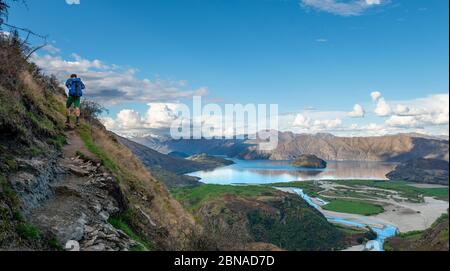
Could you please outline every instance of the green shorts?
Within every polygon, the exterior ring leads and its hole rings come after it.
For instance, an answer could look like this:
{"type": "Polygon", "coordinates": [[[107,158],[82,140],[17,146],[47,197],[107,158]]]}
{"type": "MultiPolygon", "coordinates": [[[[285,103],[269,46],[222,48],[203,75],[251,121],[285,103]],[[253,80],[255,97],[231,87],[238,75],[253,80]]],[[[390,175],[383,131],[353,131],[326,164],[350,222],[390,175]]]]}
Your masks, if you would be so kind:
{"type": "Polygon", "coordinates": [[[79,97],[69,96],[67,100],[66,107],[69,108],[70,108],[73,103],[75,108],[80,108],[81,101],[81,97],[79,97]]]}

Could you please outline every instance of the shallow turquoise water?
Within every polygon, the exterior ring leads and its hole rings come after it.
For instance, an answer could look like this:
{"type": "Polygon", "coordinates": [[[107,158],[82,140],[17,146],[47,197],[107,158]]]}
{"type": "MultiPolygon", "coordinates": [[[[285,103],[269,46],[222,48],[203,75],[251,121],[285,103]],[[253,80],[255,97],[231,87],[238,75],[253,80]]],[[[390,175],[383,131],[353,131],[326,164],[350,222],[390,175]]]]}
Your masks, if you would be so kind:
{"type": "MultiPolygon", "coordinates": [[[[324,170],[316,170],[303,168],[299,168],[291,166],[289,161],[270,161],[266,160],[248,161],[232,159],[236,164],[220,168],[210,171],[203,171],[187,174],[191,176],[199,177],[203,183],[214,184],[264,184],[308,180],[359,179],[386,179],[386,174],[393,170],[397,164],[392,163],[374,162],[328,162],[328,168],[324,170]]],[[[369,242],[366,247],[371,248],[376,251],[383,251],[383,246],[386,239],[396,235],[398,231],[397,228],[386,224],[384,228],[379,228],[371,227],[378,235],[377,239],[369,242]]],[[[356,222],[336,217],[327,216],[328,221],[355,227],[366,228],[366,224],[356,222]]],[[[300,189],[292,189],[312,207],[320,211],[320,206],[315,203],[311,198],[300,189]]],[[[318,200],[322,205],[328,202],[318,200]]]]}
{"type": "MultiPolygon", "coordinates": [[[[361,223],[346,219],[330,216],[326,216],[327,220],[332,223],[336,223],[345,225],[353,227],[362,228],[370,227],[373,231],[377,233],[377,239],[370,241],[366,244],[366,248],[371,250],[378,251],[384,251],[384,244],[385,240],[391,237],[396,236],[398,232],[397,228],[391,225],[386,225],[382,228],[375,227],[367,225],[368,224],[361,223]]],[[[320,211],[320,206],[315,203],[302,189],[294,188],[296,189],[291,189],[302,198],[312,207],[320,211]]],[[[328,204],[325,201],[324,204],[328,204]]]]}

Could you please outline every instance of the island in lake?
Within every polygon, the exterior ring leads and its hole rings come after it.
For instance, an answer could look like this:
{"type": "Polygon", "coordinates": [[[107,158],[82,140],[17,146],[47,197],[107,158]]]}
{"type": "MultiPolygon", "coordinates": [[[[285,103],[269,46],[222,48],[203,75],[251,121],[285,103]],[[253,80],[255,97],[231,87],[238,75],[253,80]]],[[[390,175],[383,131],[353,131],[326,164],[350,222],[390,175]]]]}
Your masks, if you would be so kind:
{"type": "Polygon", "coordinates": [[[315,155],[303,154],[295,160],[292,164],[293,166],[298,167],[317,169],[323,169],[327,168],[327,162],[320,158],[315,155]]]}

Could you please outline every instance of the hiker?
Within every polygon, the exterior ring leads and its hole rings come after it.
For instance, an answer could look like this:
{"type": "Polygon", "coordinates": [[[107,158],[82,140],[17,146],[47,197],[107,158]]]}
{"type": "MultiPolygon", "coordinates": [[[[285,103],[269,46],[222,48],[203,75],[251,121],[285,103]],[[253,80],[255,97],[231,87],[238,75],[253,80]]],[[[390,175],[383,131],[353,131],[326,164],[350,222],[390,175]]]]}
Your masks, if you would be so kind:
{"type": "Polygon", "coordinates": [[[80,124],[80,108],[81,98],[83,95],[83,91],[85,88],[85,86],[81,80],[76,74],[72,74],[70,78],[66,81],[66,86],[69,90],[69,96],[66,104],[67,112],[67,117],[66,124],[69,125],[70,123],[71,108],[72,104],[74,105],[75,109],[76,121],[76,125],[79,126],[80,124]]]}

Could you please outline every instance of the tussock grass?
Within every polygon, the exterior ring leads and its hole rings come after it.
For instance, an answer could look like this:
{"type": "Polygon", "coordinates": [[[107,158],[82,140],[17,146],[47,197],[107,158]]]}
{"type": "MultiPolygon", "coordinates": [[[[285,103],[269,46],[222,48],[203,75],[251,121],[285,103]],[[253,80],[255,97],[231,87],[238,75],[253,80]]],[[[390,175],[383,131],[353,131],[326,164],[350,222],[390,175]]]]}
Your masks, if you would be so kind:
{"type": "Polygon", "coordinates": [[[192,216],[188,214],[178,202],[174,200],[164,185],[155,179],[147,170],[140,160],[138,160],[130,150],[119,143],[114,136],[101,127],[84,123],[78,130],[78,131],[88,150],[98,157],[106,169],[115,176],[126,197],[129,202],[130,211],[137,215],[131,216],[128,225],[144,240],[152,240],[156,244],[164,246],[164,249],[169,249],[173,245],[173,249],[180,249],[183,245],[178,242],[183,242],[193,229],[195,222],[192,216]],[[142,211],[150,216],[152,221],[156,224],[164,227],[163,231],[167,231],[166,235],[163,239],[161,234],[152,230],[139,214],[142,211]],[[170,243],[179,243],[175,245],[170,243]]]}
{"type": "Polygon", "coordinates": [[[134,231],[130,225],[130,217],[127,213],[122,215],[109,218],[108,223],[109,223],[117,229],[121,230],[125,233],[132,239],[138,243],[139,244],[131,249],[133,251],[150,251],[155,250],[155,246],[151,243],[142,239],[143,238],[136,233],[134,231]]]}

